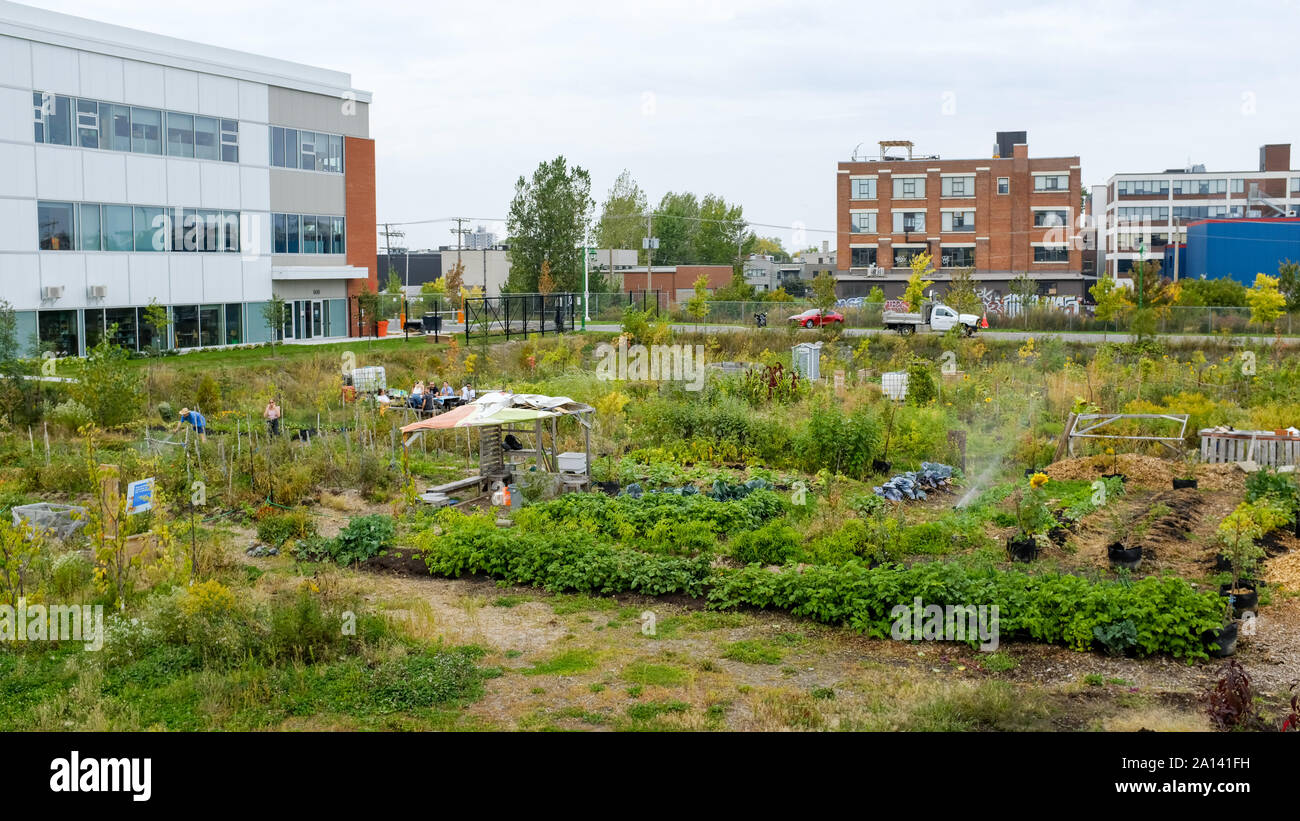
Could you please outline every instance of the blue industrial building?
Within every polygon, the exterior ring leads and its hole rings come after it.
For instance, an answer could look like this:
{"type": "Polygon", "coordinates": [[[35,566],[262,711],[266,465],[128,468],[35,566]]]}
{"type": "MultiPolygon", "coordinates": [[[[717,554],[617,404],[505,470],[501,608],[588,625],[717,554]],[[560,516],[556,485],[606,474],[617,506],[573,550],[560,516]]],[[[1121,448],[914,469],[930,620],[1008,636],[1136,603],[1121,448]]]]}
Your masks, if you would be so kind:
{"type": "MultiPolygon", "coordinates": [[[[1190,223],[1186,226],[1187,244],[1178,248],[1178,277],[1211,278],[1230,277],[1250,288],[1258,272],[1277,276],[1279,264],[1287,260],[1300,262],[1300,218],[1243,218],[1239,219],[1210,219],[1190,223]]],[[[1174,271],[1174,249],[1172,245],[1165,249],[1164,270],[1171,275],[1174,271]]]]}

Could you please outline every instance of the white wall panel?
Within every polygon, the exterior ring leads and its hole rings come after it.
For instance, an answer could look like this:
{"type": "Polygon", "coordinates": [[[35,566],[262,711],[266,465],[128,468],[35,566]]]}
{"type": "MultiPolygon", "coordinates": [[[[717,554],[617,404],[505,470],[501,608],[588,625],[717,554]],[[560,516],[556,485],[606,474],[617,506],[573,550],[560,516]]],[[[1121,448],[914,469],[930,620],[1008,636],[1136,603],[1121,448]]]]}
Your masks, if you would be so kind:
{"type": "Polygon", "coordinates": [[[79,60],[81,95],[92,99],[121,103],[124,98],[124,80],[123,59],[87,52],[79,52],[79,60]]]}
{"type": "Polygon", "coordinates": [[[128,254],[130,278],[130,303],[137,305],[147,305],[152,298],[163,304],[168,304],[170,300],[169,258],[177,255],[160,253],[128,254]]]}
{"type": "Polygon", "coordinates": [[[201,166],[207,164],[197,161],[170,159],[167,162],[167,195],[166,204],[175,206],[198,207],[201,201],[201,166]]]}
{"type": "Polygon", "coordinates": [[[240,132],[240,163],[244,165],[259,166],[269,166],[269,127],[265,124],[248,121],[241,121],[239,126],[240,132]]]}
{"type": "Polygon", "coordinates": [[[166,203],[167,194],[166,177],[166,162],[162,157],[129,154],[125,156],[126,161],[128,202],[138,205],[162,205],[166,203]]]}
{"type": "Polygon", "coordinates": [[[268,301],[272,295],[271,278],[271,260],[268,256],[252,260],[242,260],[243,276],[243,300],[249,302],[268,301]]]}
{"type": "Polygon", "coordinates": [[[124,204],[129,201],[126,177],[127,155],[119,152],[108,152],[86,151],[83,155],[84,201],[124,204]]]}
{"type": "Polygon", "coordinates": [[[39,255],[41,271],[40,282],[41,287],[64,286],[64,294],[60,299],[42,306],[57,309],[66,309],[84,307],[86,279],[85,254],[71,253],[44,253],[39,255]]]}
{"type": "Polygon", "coordinates": [[[248,256],[267,256],[271,255],[272,237],[269,212],[241,211],[241,252],[248,256]]]}
{"type": "MultiPolygon", "coordinates": [[[[30,308],[38,305],[40,293],[40,267],[38,254],[0,254],[0,298],[18,308],[30,308]]],[[[4,203],[0,200],[0,214],[4,211],[4,203]]],[[[27,340],[19,340],[24,346],[27,340]]]]}
{"type": "Polygon", "coordinates": [[[183,113],[193,113],[198,110],[199,102],[199,75],[195,72],[172,68],[165,68],[165,107],[171,110],[183,113]]]}
{"type": "Polygon", "coordinates": [[[269,96],[267,86],[263,84],[241,81],[239,83],[239,119],[266,123],[269,119],[269,96]]]}
{"type": "Polygon", "coordinates": [[[21,89],[33,89],[32,72],[31,44],[27,41],[7,36],[0,35],[0,83],[16,86],[21,89]]]}
{"type": "Polygon", "coordinates": [[[219,77],[208,74],[199,74],[198,113],[213,116],[237,119],[239,115],[239,82],[232,78],[219,77]]]}
{"type": "Polygon", "coordinates": [[[268,168],[239,167],[241,196],[240,203],[240,208],[252,211],[270,211],[270,173],[268,168]]]}
{"type": "Polygon", "coordinates": [[[77,52],[72,49],[40,43],[32,43],[32,83],[35,90],[76,96],[80,93],[80,75],[77,52]]]}
{"type": "MultiPolygon", "coordinates": [[[[33,199],[14,199],[0,198],[0,251],[32,252],[38,250],[37,202],[33,199]]],[[[9,256],[0,254],[0,265],[7,265],[9,256]]]]}
{"type": "Polygon", "coordinates": [[[242,264],[239,257],[233,254],[212,254],[203,256],[203,302],[233,302],[242,301],[242,264]]]}
{"type": "Polygon", "coordinates": [[[170,302],[174,304],[197,303],[202,301],[204,280],[203,273],[203,254],[187,254],[176,253],[167,255],[170,261],[170,302]]]}
{"type": "Polygon", "coordinates": [[[233,164],[210,162],[200,163],[202,179],[201,201],[202,207],[213,208],[236,209],[240,208],[240,168],[233,164]]]}
{"type": "Polygon", "coordinates": [[[124,101],[128,104],[161,108],[165,107],[165,73],[162,67],[155,65],[132,60],[125,60],[123,65],[124,73],[124,101]]]}
{"type": "Polygon", "coordinates": [[[82,151],[68,148],[41,145],[35,148],[37,196],[41,199],[50,199],[80,201],[84,195],[82,167],[82,151]]]}
{"type": "MultiPolygon", "coordinates": [[[[10,140],[28,143],[33,143],[33,108],[32,95],[30,91],[0,87],[0,140],[10,140]]],[[[264,155],[266,139],[265,135],[262,141],[264,155]]],[[[4,66],[0,63],[0,72],[3,72],[4,66]]],[[[0,73],[1,82],[4,74],[0,73]]]]}
{"type": "Polygon", "coordinates": [[[35,146],[0,143],[0,196],[29,197],[36,197],[35,146]]]}
{"type": "Polygon", "coordinates": [[[92,307],[130,305],[130,255],[123,253],[87,253],[85,257],[87,286],[103,285],[107,287],[107,296],[103,299],[87,300],[92,307]]]}

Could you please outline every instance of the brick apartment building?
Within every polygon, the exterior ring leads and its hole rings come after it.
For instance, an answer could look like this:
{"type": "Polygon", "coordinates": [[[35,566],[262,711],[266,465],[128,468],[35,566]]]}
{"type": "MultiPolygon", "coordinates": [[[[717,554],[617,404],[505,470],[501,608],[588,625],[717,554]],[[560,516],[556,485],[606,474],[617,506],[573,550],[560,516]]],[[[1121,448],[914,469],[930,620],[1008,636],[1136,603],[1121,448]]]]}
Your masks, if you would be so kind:
{"type": "Polygon", "coordinates": [[[1083,293],[1082,252],[1075,228],[1081,203],[1081,174],[1079,156],[1030,158],[1025,132],[998,132],[991,158],[943,159],[936,156],[912,156],[912,143],[904,141],[881,142],[880,157],[839,162],[837,172],[837,291],[843,296],[863,296],[876,284],[891,298],[902,295],[913,255],[930,252],[936,272],[931,278],[941,287],[955,269],[973,267],[975,278],[991,291],[1005,295],[1007,281],[1024,273],[1038,280],[1041,295],[1077,296],[1083,293]]]}

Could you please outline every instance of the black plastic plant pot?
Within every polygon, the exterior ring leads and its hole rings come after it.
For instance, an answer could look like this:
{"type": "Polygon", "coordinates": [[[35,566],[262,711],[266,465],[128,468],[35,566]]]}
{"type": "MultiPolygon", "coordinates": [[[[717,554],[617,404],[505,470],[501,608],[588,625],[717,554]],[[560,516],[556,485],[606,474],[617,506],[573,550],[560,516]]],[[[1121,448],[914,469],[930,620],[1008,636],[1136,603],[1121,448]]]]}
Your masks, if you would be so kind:
{"type": "Polygon", "coordinates": [[[1217,572],[1230,572],[1232,569],[1232,562],[1230,557],[1220,553],[1216,555],[1214,569],[1217,572]]]}
{"type": "Polygon", "coordinates": [[[1110,563],[1114,566],[1134,570],[1142,563],[1142,547],[1126,547],[1119,541],[1108,546],[1107,550],[1110,563]]]}
{"type": "Polygon", "coordinates": [[[1258,606],[1258,593],[1255,583],[1242,580],[1237,587],[1249,591],[1233,593],[1231,584],[1222,585],[1220,591],[1223,596],[1232,596],[1234,613],[1239,614],[1249,611],[1255,611],[1258,606]]]}
{"type": "Polygon", "coordinates": [[[608,495],[615,496],[619,493],[621,486],[619,482],[596,482],[595,485],[597,490],[608,495]]]}
{"type": "Polygon", "coordinates": [[[1024,470],[1024,476],[1027,478],[1031,477],[1039,471],[1034,468],[1028,468],[1024,470]]]}
{"type": "Polygon", "coordinates": [[[1057,545],[1063,545],[1067,539],[1069,534],[1069,529],[1063,526],[1059,526],[1051,529],[1048,533],[1049,538],[1057,545]]]}
{"type": "Polygon", "coordinates": [[[892,463],[888,461],[877,459],[872,460],[872,470],[877,473],[886,473],[892,469],[892,463]]]}
{"type": "Polygon", "coordinates": [[[1172,483],[1173,489],[1185,489],[1190,488],[1194,489],[1198,487],[1198,480],[1194,479],[1173,478],[1172,483]]]}
{"type": "Polygon", "coordinates": [[[1008,538],[1006,545],[1007,552],[1012,561],[1018,561],[1027,562],[1032,561],[1037,557],[1039,550],[1037,541],[1032,538],[1008,538]]]}
{"type": "Polygon", "coordinates": [[[1300,538],[1300,515],[1297,516],[1294,522],[1294,535],[1298,538],[1300,538]]]}
{"type": "Polygon", "coordinates": [[[1218,645],[1218,649],[1209,648],[1208,652],[1211,656],[1217,658],[1225,658],[1234,654],[1238,635],[1238,622],[1233,621],[1218,629],[1207,631],[1203,637],[1207,645],[1213,644],[1218,645]]]}

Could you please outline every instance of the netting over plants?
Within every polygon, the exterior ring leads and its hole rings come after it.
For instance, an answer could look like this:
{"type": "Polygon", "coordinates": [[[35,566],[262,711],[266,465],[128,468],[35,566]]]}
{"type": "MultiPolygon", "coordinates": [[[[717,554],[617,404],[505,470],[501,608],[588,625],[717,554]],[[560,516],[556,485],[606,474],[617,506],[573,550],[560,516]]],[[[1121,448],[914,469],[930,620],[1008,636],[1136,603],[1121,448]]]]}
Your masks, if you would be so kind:
{"type": "Polygon", "coordinates": [[[83,527],[86,521],[86,508],[78,506],[44,503],[37,503],[13,507],[12,512],[14,526],[27,522],[35,531],[50,534],[61,540],[66,540],[83,527]]]}

